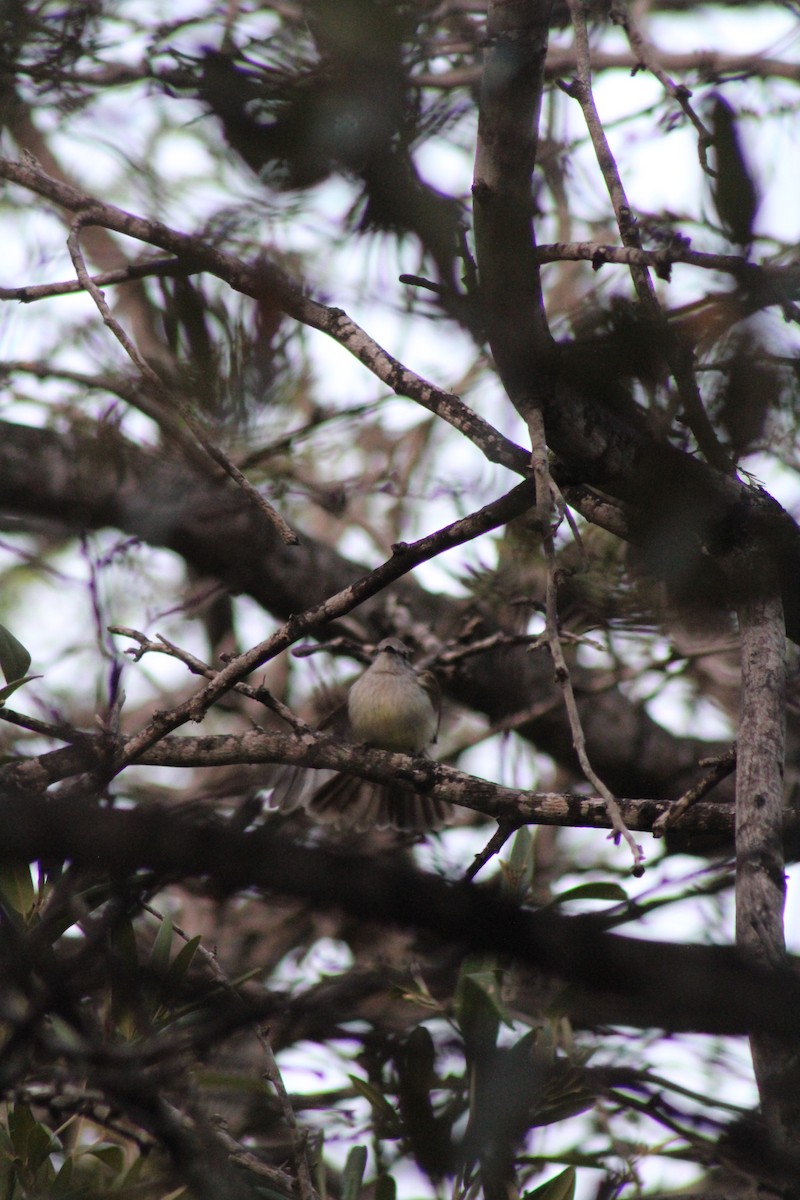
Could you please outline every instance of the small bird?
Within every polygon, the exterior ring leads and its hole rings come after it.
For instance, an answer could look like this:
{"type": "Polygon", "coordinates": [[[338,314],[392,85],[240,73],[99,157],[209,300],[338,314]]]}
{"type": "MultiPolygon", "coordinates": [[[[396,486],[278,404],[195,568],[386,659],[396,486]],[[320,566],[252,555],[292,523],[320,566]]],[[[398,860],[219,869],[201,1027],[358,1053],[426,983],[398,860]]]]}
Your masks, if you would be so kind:
{"type": "MultiPolygon", "coordinates": [[[[441,699],[438,684],[429,672],[418,673],[410,662],[410,650],[401,640],[391,637],[379,643],[372,664],[349,690],[344,732],[350,740],[386,750],[426,756],[428,746],[437,739],[441,699]]],[[[391,828],[415,833],[442,827],[450,817],[451,805],[416,792],[408,782],[397,779],[383,785],[345,774],[328,774],[293,766],[280,773],[270,803],[284,813],[304,807],[315,821],[355,832],[391,828]]],[[[337,725],[336,713],[328,723],[337,725]]]]}

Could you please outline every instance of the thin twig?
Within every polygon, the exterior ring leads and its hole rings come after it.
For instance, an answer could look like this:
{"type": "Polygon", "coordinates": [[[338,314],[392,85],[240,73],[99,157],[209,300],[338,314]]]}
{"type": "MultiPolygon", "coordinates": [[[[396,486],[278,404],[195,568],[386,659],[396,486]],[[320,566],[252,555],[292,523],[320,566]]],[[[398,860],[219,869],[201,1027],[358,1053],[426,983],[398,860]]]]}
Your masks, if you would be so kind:
{"type": "MultiPolygon", "coordinates": [[[[692,368],[691,359],[675,340],[659,303],[647,268],[636,264],[630,264],[630,271],[634,288],[646,318],[658,334],[665,358],[677,385],[687,420],[702,452],[710,464],[729,475],[735,474],[735,467],[720,442],[705,410],[692,368]]],[[[629,202],[597,109],[592,91],[590,53],[584,0],[568,0],[573,23],[578,77],[570,83],[560,85],[564,92],[579,102],[601,172],[611,200],[623,244],[638,250],[642,248],[635,216],[629,202]]]]}
{"type": "Polygon", "coordinates": [[[80,245],[80,230],[95,223],[92,209],[78,215],[72,224],[67,242],[78,280],[94,301],[105,323],[117,339],[148,385],[159,398],[176,406],[185,422],[206,453],[241,489],[278,532],[284,543],[288,545],[298,544],[298,537],[285,520],[251,483],[226,454],[208,436],[200,420],[177,391],[169,393],[159,376],[141,356],[133,342],[111,312],[104,295],[88,272],[80,245]]]}
{"type": "MultiPolygon", "coordinates": [[[[95,274],[90,277],[95,286],[100,287],[121,284],[149,277],[184,276],[198,273],[202,269],[170,256],[163,258],[158,258],[95,274]]],[[[29,303],[57,296],[75,294],[86,290],[80,278],[37,285],[25,285],[14,288],[0,287],[0,301],[17,301],[21,303],[29,303]]]]}
{"type": "Polygon", "coordinates": [[[33,733],[69,743],[78,743],[82,740],[93,742],[97,735],[79,731],[68,725],[61,723],[46,722],[34,717],[10,709],[4,705],[0,705],[0,719],[21,728],[33,733]]]}
{"type": "MultiPolygon", "coordinates": [[[[572,735],[573,744],[584,776],[603,799],[612,829],[611,837],[618,841],[621,836],[628,843],[633,855],[632,874],[638,877],[644,873],[644,853],[625,823],[617,800],[592,767],[586,751],[585,738],[558,627],[557,594],[557,565],[552,527],[542,526],[542,541],[547,567],[546,603],[545,612],[547,642],[554,665],[556,681],[561,689],[572,735]]],[[[542,513],[548,500],[554,496],[554,487],[550,479],[543,423],[539,410],[534,410],[528,421],[532,439],[532,454],[537,492],[537,511],[542,513]]]]}
{"type": "Polygon", "coordinates": [[[726,753],[712,760],[703,760],[703,765],[710,765],[711,769],[705,776],[689,789],[653,823],[652,835],[657,838],[663,837],[667,830],[672,828],[686,810],[702,799],[722,780],[735,771],[737,751],[735,742],[726,753]]]}
{"type": "MultiPolygon", "coordinates": [[[[139,662],[146,653],[159,653],[176,659],[188,667],[191,673],[213,681],[219,672],[183,648],[178,646],[159,634],[156,641],[152,641],[146,634],[133,628],[115,625],[107,627],[109,633],[130,638],[138,643],[138,649],[128,649],[125,653],[135,662],[139,662]]],[[[310,727],[288,707],[279,700],[266,688],[262,686],[254,687],[240,681],[231,690],[267,707],[283,720],[298,734],[310,733],[310,727]]]]}
{"type": "Polygon", "coordinates": [[[623,819],[619,804],[611,791],[593,769],[587,754],[584,734],[567,664],[563,652],[557,626],[557,574],[555,554],[551,536],[544,539],[545,553],[548,565],[546,610],[550,652],[553,659],[556,681],[561,689],[572,735],[573,744],[584,776],[603,799],[612,829],[611,837],[617,842],[621,836],[628,844],[633,856],[632,875],[639,877],[644,873],[644,852],[627,827],[623,819]]]}
{"type": "Polygon", "coordinates": [[[585,738],[563,649],[558,623],[557,600],[557,568],[554,541],[555,528],[545,519],[554,501],[559,514],[559,523],[565,509],[561,496],[550,477],[548,458],[543,417],[540,409],[534,407],[528,414],[528,425],[531,438],[533,467],[536,490],[536,512],[543,520],[541,531],[543,548],[547,565],[547,578],[545,616],[546,626],[545,635],[555,670],[556,681],[561,689],[572,735],[573,743],[583,774],[603,799],[612,830],[611,836],[618,841],[621,836],[630,846],[634,861],[632,872],[637,877],[644,873],[644,852],[625,824],[617,800],[592,767],[586,751],[585,738]]]}
{"type": "Polygon", "coordinates": [[[284,1122],[290,1131],[293,1161],[301,1200],[319,1200],[313,1185],[307,1151],[307,1132],[299,1128],[291,1102],[269,1041],[267,1031],[263,1029],[256,1030],[265,1060],[264,1076],[272,1084],[279,1101],[284,1122]]]}
{"type": "MultiPolygon", "coordinates": [[[[305,1151],[306,1138],[303,1132],[299,1129],[291,1102],[265,1031],[256,1025],[254,1030],[266,1059],[265,1077],[272,1085],[278,1098],[285,1124],[289,1130],[297,1182],[301,1200],[320,1200],[313,1186],[310,1170],[305,1151]]],[[[217,956],[198,942],[196,952],[202,958],[215,981],[238,1000],[242,1000],[240,994],[219,963],[217,956]]],[[[241,1145],[226,1134],[226,1147],[240,1162],[246,1153],[241,1145]]],[[[187,932],[172,921],[172,927],[177,936],[187,943],[192,940],[187,932]]],[[[162,922],[164,917],[157,910],[145,902],[141,907],[162,922]]],[[[218,1131],[222,1133],[221,1122],[215,1122],[218,1131]]],[[[258,1170],[261,1175],[272,1173],[258,1170]]],[[[246,1166],[251,1167],[250,1162],[244,1162],[246,1166]]],[[[282,1173],[284,1180],[289,1178],[282,1173]]]]}
{"type": "Polygon", "coordinates": [[[73,213],[82,215],[86,223],[113,230],[173,254],[191,265],[192,270],[199,268],[222,279],[234,289],[258,300],[266,296],[293,319],[323,332],[335,340],[397,394],[406,396],[456,428],[475,444],[487,458],[523,475],[528,471],[528,454],[467,406],[457,395],[441,390],[404,366],[340,309],[315,301],[300,283],[290,278],[280,266],[262,258],[252,265],[215,247],[202,236],[182,233],[154,220],[144,219],[84,193],[72,185],[48,175],[31,155],[18,162],[0,157],[0,176],[31,190],[73,213]]]}
{"type": "Polygon", "coordinates": [[[529,482],[523,482],[502,497],[479,510],[411,544],[399,543],[393,546],[392,557],[375,570],[318,604],[293,617],[267,639],[235,658],[192,697],[170,710],[155,713],[149,723],[121,748],[115,760],[113,770],[116,774],[154,745],[167,733],[188,721],[200,721],[216,701],[242,679],[310,632],[347,613],[423,562],[504,524],[530,507],[531,491],[529,482]]]}
{"type": "Polygon", "coordinates": [[[507,841],[519,827],[518,823],[506,820],[500,820],[497,829],[490,840],[482,850],[477,854],[465,873],[466,881],[472,881],[492,857],[498,854],[507,841]]]}
{"type": "Polygon", "coordinates": [[[638,61],[659,81],[666,92],[679,106],[698,134],[698,157],[702,170],[707,174],[711,174],[707,159],[707,150],[713,139],[711,132],[704,124],[690,103],[692,92],[685,84],[676,84],[661,65],[656,48],[650,44],[637,23],[632,10],[628,5],[615,0],[612,6],[610,15],[613,22],[623,28],[633,53],[638,61]]]}
{"type": "Polygon", "coordinates": [[[450,761],[457,761],[461,754],[498,735],[512,732],[555,711],[561,703],[557,693],[552,696],[507,715],[490,724],[485,728],[471,735],[463,736],[456,740],[448,741],[442,757],[450,761]]]}

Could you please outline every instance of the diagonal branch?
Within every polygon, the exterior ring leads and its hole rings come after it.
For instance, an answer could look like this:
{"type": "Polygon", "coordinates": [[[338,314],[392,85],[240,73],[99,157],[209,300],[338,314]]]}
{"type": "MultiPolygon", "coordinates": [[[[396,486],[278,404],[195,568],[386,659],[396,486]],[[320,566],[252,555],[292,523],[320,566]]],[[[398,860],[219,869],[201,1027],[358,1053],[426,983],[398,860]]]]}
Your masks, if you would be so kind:
{"type": "Polygon", "coordinates": [[[82,213],[73,222],[67,242],[78,280],[93,299],[103,319],[138,370],[149,390],[167,404],[172,403],[177,407],[184,421],[206,453],[236,484],[260,513],[276,528],[283,541],[288,545],[298,544],[298,537],[281,515],[249,481],[241,471],[209,437],[201,422],[177,389],[169,393],[158,375],[140,355],[135,345],[111,312],[103,293],[90,277],[80,246],[80,229],[93,223],[91,213],[82,213]]]}
{"type": "MultiPolygon", "coordinates": [[[[657,333],[672,374],[676,381],[688,422],[701,450],[711,465],[728,474],[734,474],[733,463],[719,442],[704,408],[689,356],[676,340],[666,321],[647,268],[631,262],[630,272],[636,294],[646,318],[657,333]]],[[[577,77],[570,85],[562,85],[563,90],[579,102],[614,211],[623,245],[638,250],[642,249],[636,218],[630,205],[593,97],[589,44],[584,0],[568,0],[574,28],[577,65],[577,77]]]]}
{"type": "MultiPolygon", "coordinates": [[[[69,536],[72,531],[110,527],[181,556],[196,571],[215,578],[234,593],[245,593],[281,621],[347,587],[369,570],[365,564],[347,557],[307,535],[299,547],[284,547],[236,491],[214,484],[178,459],[132,445],[118,436],[99,443],[94,434],[73,430],[68,439],[58,431],[0,423],[0,505],[7,511],[69,536]]],[[[599,701],[581,672],[579,702],[594,764],[613,789],[624,794],[676,796],[695,780],[697,760],[725,748],[697,738],[672,736],[649,716],[643,706],[612,690],[599,701]],[[642,752],[631,762],[631,737],[642,752]]],[[[544,658],[513,647],[502,647],[448,668],[442,681],[451,699],[486,715],[493,726],[512,716],[522,738],[546,749],[571,772],[575,766],[570,733],[561,713],[553,710],[552,670],[544,658]]],[[[464,639],[464,602],[423,588],[411,574],[393,582],[389,594],[443,643],[464,639]]],[[[357,616],[366,638],[377,642],[389,632],[386,616],[386,591],[361,602],[357,616]]],[[[486,633],[498,632],[496,625],[487,618],[486,633]]]]}
{"type": "Polygon", "coordinates": [[[281,268],[263,258],[250,265],[210,244],[206,237],[181,233],[159,222],[134,215],[79,191],[76,187],[47,175],[35,160],[27,157],[22,163],[0,158],[0,177],[16,183],[79,215],[90,213],[92,225],[110,229],[174,254],[187,272],[205,271],[225,281],[235,290],[256,299],[265,298],[299,322],[328,334],[395,392],[413,400],[463,433],[491,460],[523,475],[527,471],[526,453],[471,410],[460,398],[437,388],[399,363],[340,309],[322,304],[308,296],[299,282],[291,279],[281,268]]]}
{"type": "Polygon", "coordinates": [[[511,492],[479,510],[412,544],[399,543],[394,546],[392,558],[373,571],[332,596],[294,616],[266,640],[233,659],[211,680],[190,698],[172,710],[158,712],[115,758],[111,774],[116,774],[157,742],[165,734],[190,721],[200,721],[212,706],[238,682],[291,645],[296,640],[344,615],[423,562],[504,524],[530,507],[532,502],[531,485],[526,482],[517,485],[511,492]]]}
{"type": "MultiPolygon", "coordinates": [[[[519,332],[547,338],[542,311],[535,305],[533,316],[520,323],[515,310],[508,313],[509,336],[497,344],[498,365],[507,387],[514,389],[524,408],[543,401],[549,447],[564,461],[570,481],[588,484],[630,504],[638,519],[629,525],[633,541],[647,539],[653,522],[662,527],[666,516],[672,520],[673,556],[680,561],[683,578],[699,572],[698,589],[707,588],[707,569],[725,578],[717,603],[730,602],[763,579],[765,560],[779,575],[789,636],[800,641],[800,594],[795,583],[800,571],[800,529],[769,495],[716,472],[671,445],[660,443],[606,411],[589,394],[553,377],[551,370],[530,355],[536,340],[520,339],[519,332]]],[[[459,398],[442,392],[398,364],[340,311],[312,300],[275,265],[260,261],[250,265],[210,245],[204,237],[184,234],[87,197],[76,188],[47,176],[35,162],[0,159],[0,175],[78,214],[90,208],[95,222],[175,254],[192,269],[208,270],[242,293],[258,298],[267,296],[299,321],[321,329],[335,337],[391,387],[433,411],[465,433],[492,460],[526,474],[530,464],[525,452],[475,415],[459,398]]],[[[511,246],[525,266],[527,295],[536,293],[529,203],[525,209],[526,245],[515,244],[509,227],[496,220],[500,212],[476,184],[476,237],[482,220],[490,242],[511,246]]],[[[500,272],[492,286],[499,297],[513,292],[500,272]]],[[[491,259],[481,269],[489,279],[494,268],[491,259]]],[[[521,214],[517,215],[516,228],[524,229],[521,214]]]]}

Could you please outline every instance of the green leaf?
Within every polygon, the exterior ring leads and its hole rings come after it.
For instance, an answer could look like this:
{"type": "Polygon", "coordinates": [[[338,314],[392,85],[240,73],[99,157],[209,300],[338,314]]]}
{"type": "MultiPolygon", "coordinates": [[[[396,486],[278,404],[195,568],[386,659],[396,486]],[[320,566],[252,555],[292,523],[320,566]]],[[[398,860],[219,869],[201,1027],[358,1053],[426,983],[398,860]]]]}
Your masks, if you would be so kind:
{"type": "Polygon", "coordinates": [[[392,1175],[379,1175],[375,1183],[374,1192],[374,1200],[396,1200],[396,1184],[392,1175]]]}
{"type": "Polygon", "coordinates": [[[354,1075],[349,1075],[350,1082],[356,1091],[368,1101],[377,1116],[386,1121],[392,1126],[399,1128],[398,1115],[396,1109],[376,1086],[354,1075]]]}
{"type": "Polygon", "coordinates": [[[532,883],[534,867],[534,858],[533,854],[534,840],[529,828],[523,825],[514,835],[509,856],[506,860],[499,860],[503,881],[507,889],[520,900],[525,897],[532,883]]]}
{"type": "Polygon", "coordinates": [[[25,675],[31,663],[31,655],[26,649],[5,626],[0,625],[0,670],[7,682],[19,681],[25,675]]]}
{"type": "Polygon", "coordinates": [[[573,901],[592,900],[604,900],[625,903],[629,899],[626,892],[618,883],[597,881],[576,886],[556,896],[551,903],[555,905],[573,901]]]}
{"type": "Polygon", "coordinates": [[[116,1175],[121,1174],[125,1165],[125,1154],[122,1146],[112,1143],[101,1143],[89,1148],[86,1153],[108,1166],[116,1175]]]}
{"type": "Polygon", "coordinates": [[[54,1198],[72,1195],[72,1179],[74,1167],[74,1161],[72,1156],[68,1156],[57,1173],[50,1188],[50,1195],[54,1198]]]}
{"type": "Polygon", "coordinates": [[[164,978],[164,992],[171,995],[178,990],[179,986],[183,981],[195,956],[198,947],[203,939],[198,935],[184,944],[179,952],[175,957],[169,967],[164,978]]]}
{"type": "Polygon", "coordinates": [[[8,684],[0,689],[0,707],[4,704],[7,698],[26,683],[42,677],[40,674],[35,674],[31,675],[27,675],[8,684]]]}
{"type": "Polygon", "coordinates": [[[470,1055],[495,1046],[500,1022],[511,1028],[513,1024],[502,1000],[501,989],[502,971],[495,967],[488,969],[483,965],[491,960],[473,958],[466,961],[462,967],[455,995],[455,1014],[470,1055]]]}
{"type": "Polygon", "coordinates": [[[0,863],[0,894],[14,911],[18,913],[27,921],[35,906],[36,895],[29,863],[13,862],[0,863]]]}
{"type": "Polygon", "coordinates": [[[362,1184],[367,1161],[367,1148],[363,1146],[354,1146],[349,1152],[343,1172],[341,1186],[341,1200],[357,1200],[362,1184]]]}
{"type": "Polygon", "coordinates": [[[27,1141],[27,1162],[31,1171],[36,1172],[46,1163],[50,1155],[61,1148],[61,1144],[48,1127],[41,1123],[36,1122],[31,1129],[27,1141]]]}
{"type": "Polygon", "coordinates": [[[17,1103],[9,1110],[8,1119],[9,1132],[15,1154],[27,1162],[27,1147],[28,1139],[35,1124],[35,1121],[29,1106],[25,1104],[17,1103]]]}
{"type": "Polygon", "coordinates": [[[534,1190],[523,1195],[522,1200],[573,1200],[575,1190],[576,1178],[575,1169],[570,1166],[561,1173],[534,1190]]]}
{"type": "Polygon", "coordinates": [[[166,914],[162,919],[150,953],[149,965],[155,975],[163,979],[166,975],[169,968],[173,934],[173,928],[170,915],[166,914]]]}

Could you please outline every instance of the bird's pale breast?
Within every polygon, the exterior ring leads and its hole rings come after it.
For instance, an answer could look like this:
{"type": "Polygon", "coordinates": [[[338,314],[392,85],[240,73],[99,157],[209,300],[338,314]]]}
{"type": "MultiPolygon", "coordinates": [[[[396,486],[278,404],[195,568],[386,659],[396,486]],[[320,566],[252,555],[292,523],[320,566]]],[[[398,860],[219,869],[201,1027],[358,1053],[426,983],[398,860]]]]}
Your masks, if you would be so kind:
{"type": "Polygon", "coordinates": [[[348,701],[348,711],[353,734],[359,740],[383,749],[420,754],[435,738],[437,718],[430,698],[412,671],[394,672],[379,672],[372,670],[355,683],[350,690],[348,701]]]}

